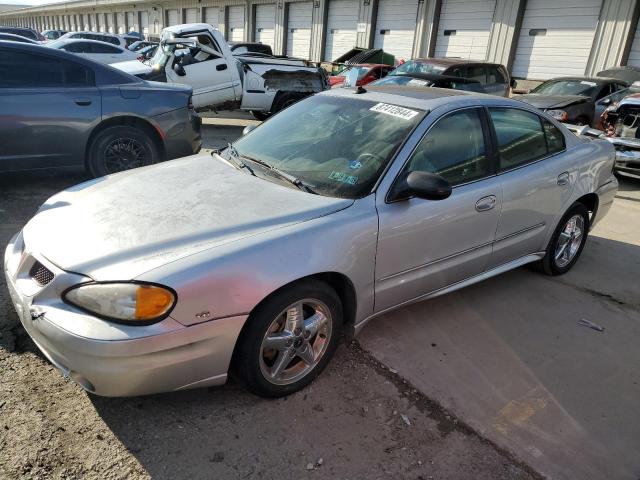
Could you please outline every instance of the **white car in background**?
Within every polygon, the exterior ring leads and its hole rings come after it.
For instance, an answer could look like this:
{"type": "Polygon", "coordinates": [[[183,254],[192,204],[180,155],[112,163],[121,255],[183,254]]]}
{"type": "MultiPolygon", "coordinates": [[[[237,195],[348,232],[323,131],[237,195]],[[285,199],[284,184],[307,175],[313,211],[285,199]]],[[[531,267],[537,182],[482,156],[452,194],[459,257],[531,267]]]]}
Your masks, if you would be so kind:
{"type": "Polygon", "coordinates": [[[69,32],[59,37],[59,40],[68,39],[79,39],[100,41],[108,43],[125,48],[127,45],[126,39],[121,36],[113,34],[102,32],[81,31],[79,32],[69,32]]]}
{"type": "Polygon", "coordinates": [[[60,39],[46,44],[47,47],[66,51],[103,64],[109,64],[132,60],[136,60],[138,55],[134,52],[122,47],[100,41],[90,40],[84,40],[64,39],[60,39]]]}

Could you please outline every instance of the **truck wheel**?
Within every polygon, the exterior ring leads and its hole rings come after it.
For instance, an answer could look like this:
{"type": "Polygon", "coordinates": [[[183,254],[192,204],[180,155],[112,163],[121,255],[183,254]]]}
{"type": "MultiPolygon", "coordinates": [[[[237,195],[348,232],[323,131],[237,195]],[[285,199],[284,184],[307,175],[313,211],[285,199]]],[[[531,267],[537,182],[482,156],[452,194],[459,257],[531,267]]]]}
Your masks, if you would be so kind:
{"type": "Polygon", "coordinates": [[[263,121],[270,117],[271,114],[269,112],[255,111],[250,111],[250,112],[254,117],[255,118],[260,121],[263,121]]]}
{"type": "Polygon", "coordinates": [[[155,142],[143,131],[135,127],[127,126],[112,126],[103,130],[96,135],[89,147],[87,163],[87,168],[93,177],[98,177],[130,169],[153,164],[159,161],[159,153],[155,142]]]}
{"type": "Polygon", "coordinates": [[[274,114],[280,111],[297,102],[303,98],[300,94],[292,93],[284,93],[277,98],[274,103],[271,114],[274,114]]]}

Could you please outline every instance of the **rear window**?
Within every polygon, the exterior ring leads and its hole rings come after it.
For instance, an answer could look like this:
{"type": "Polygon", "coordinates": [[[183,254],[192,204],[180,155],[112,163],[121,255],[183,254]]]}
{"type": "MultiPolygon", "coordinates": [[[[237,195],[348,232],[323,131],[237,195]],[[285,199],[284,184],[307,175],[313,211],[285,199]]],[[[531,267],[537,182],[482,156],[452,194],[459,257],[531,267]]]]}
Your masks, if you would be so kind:
{"type": "Polygon", "coordinates": [[[408,75],[417,73],[422,74],[441,74],[446,68],[445,66],[434,64],[429,63],[420,61],[410,60],[397,67],[390,75],[408,75]]]}
{"type": "Polygon", "coordinates": [[[23,52],[0,50],[0,69],[3,73],[0,77],[0,88],[31,88],[54,87],[79,87],[90,86],[94,84],[94,78],[93,71],[75,62],[23,52]]]}

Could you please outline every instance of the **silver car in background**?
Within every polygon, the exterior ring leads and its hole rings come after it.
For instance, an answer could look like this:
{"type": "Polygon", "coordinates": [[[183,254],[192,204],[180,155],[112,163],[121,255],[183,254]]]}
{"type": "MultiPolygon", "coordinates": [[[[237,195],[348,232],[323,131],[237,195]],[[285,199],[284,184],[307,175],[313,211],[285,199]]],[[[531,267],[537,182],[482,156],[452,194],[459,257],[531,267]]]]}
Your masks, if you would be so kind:
{"type": "Polygon", "coordinates": [[[50,361],[86,389],[99,395],[126,396],[223,384],[230,372],[255,394],[276,398],[301,389],[320,373],[336,349],[341,332],[359,331],[371,318],[401,306],[443,294],[534,261],[549,275],[566,273],[578,259],[590,228],[609,211],[618,185],[612,174],[615,150],[605,141],[580,139],[535,108],[509,99],[444,90],[403,87],[377,87],[355,92],[342,89],[325,92],[291,106],[222,151],[198,155],[100,178],[64,191],[48,199],[6,249],[4,266],[11,298],[26,330],[50,361]]]}

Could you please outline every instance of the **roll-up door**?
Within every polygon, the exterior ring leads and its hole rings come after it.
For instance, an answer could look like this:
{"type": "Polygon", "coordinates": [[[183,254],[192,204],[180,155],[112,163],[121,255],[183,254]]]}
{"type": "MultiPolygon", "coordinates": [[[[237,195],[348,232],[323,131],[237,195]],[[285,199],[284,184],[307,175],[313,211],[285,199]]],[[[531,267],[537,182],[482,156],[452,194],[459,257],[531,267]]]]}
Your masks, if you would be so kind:
{"type": "Polygon", "coordinates": [[[205,23],[206,23],[218,29],[219,23],[219,7],[205,7],[205,23]]]}
{"type": "Polygon", "coordinates": [[[179,10],[175,9],[172,9],[167,11],[167,15],[168,25],[171,26],[180,24],[179,14],[179,10]]]}
{"type": "Polygon", "coordinates": [[[255,36],[255,41],[270,45],[273,49],[274,45],[274,41],[276,6],[273,4],[256,4],[255,36]]]}
{"type": "Polygon", "coordinates": [[[628,60],[626,65],[636,66],[640,66],[640,23],[636,30],[632,44],[628,60]]]}
{"type": "Polygon", "coordinates": [[[228,9],[228,24],[227,28],[228,36],[227,41],[244,41],[244,18],[245,12],[244,6],[229,6],[228,9]]]}
{"type": "Polygon", "coordinates": [[[142,11],[140,12],[141,32],[146,39],[149,34],[149,15],[147,11],[142,11]]]}
{"type": "Polygon", "coordinates": [[[418,0],[379,0],[374,43],[374,48],[382,48],[387,52],[396,56],[396,59],[402,59],[406,60],[411,59],[415,34],[417,23],[418,0]]]}
{"type": "Polygon", "coordinates": [[[309,58],[310,52],[311,36],[312,16],[313,6],[312,2],[297,2],[295,3],[289,3],[288,10],[287,41],[287,54],[291,56],[305,59],[309,58]]]}
{"type": "Polygon", "coordinates": [[[601,0],[528,0],[526,5],[512,70],[513,77],[541,80],[559,76],[584,75],[590,53],[601,6],[601,0]]]}
{"type": "Polygon", "coordinates": [[[487,52],[488,42],[496,6],[496,0],[444,0],[442,4],[435,51],[435,57],[459,57],[465,59],[485,60],[487,52]]]}
{"type": "Polygon", "coordinates": [[[186,23],[197,23],[198,21],[197,9],[195,8],[189,8],[185,10],[185,15],[186,23]]]}
{"type": "Polygon", "coordinates": [[[326,40],[324,57],[326,61],[330,61],[342,55],[353,48],[356,44],[357,40],[357,29],[359,5],[358,0],[330,0],[328,8],[326,40]]]}
{"type": "Polygon", "coordinates": [[[135,32],[139,32],[139,26],[137,21],[137,17],[135,13],[136,12],[127,12],[127,28],[129,32],[133,31],[135,32]]]}
{"type": "Polygon", "coordinates": [[[117,30],[119,34],[123,34],[126,33],[125,18],[125,13],[123,12],[118,12],[116,16],[117,26],[117,30]]]}

